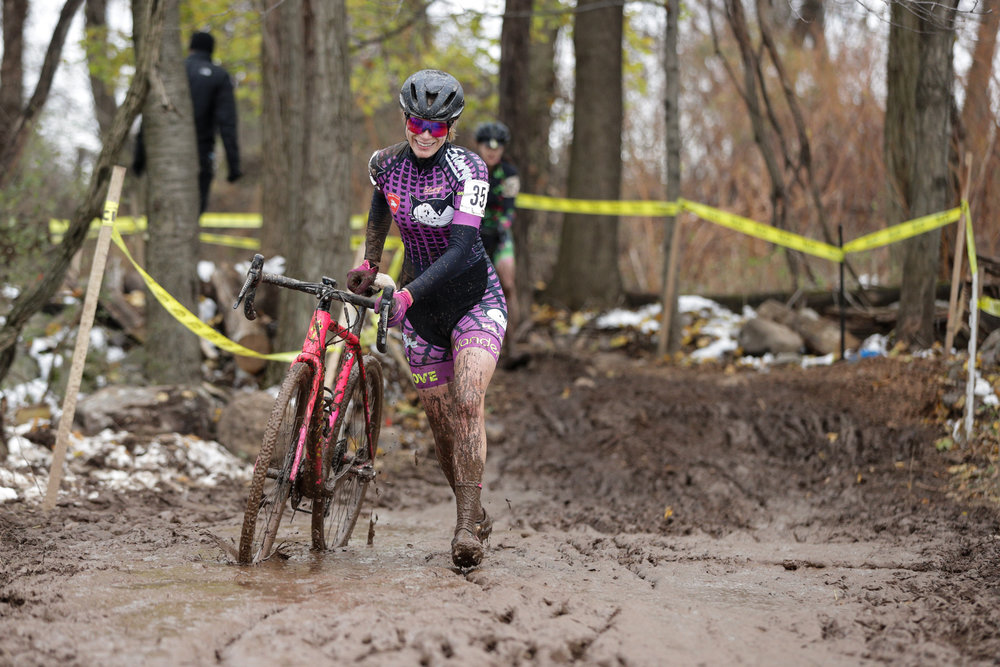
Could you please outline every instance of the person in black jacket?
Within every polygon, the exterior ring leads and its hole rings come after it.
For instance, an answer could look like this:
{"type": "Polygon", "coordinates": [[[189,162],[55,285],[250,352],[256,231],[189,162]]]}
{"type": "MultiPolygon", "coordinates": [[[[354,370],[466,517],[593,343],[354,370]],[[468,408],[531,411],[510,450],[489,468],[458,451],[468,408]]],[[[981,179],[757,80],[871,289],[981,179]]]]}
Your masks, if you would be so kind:
{"type": "MultiPolygon", "coordinates": [[[[188,56],[185,63],[192,100],[199,164],[198,176],[199,190],[199,215],[206,210],[211,183],[215,172],[215,139],[217,133],[221,137],[228,165],[227,180],[232,183],[242,176],[237,136],[237,115],[232,78],[224,68],[212,62],[215,41],[211,34],[204,32],[196,32],[191,37],[188,56]]],[[[136,174],[142,175],[145,167],[145,151],[141,127],[132,166],[136,174]]]]}
{"type": "Polygon", "coordinates": [[[228,181],[233,182],[242,176],[237,138],[237,117],[233,83],[229,73],[222,67],[213,63],[214,38],[208,32],[196,32],[191,37],[189,53],[185,63],[192,97],[199,161],[199,171],[200,213],[206,209],[210,186],[214,176],[215,156],[214,152],[216,131],[221,137],[228,165],[228,181]]]}

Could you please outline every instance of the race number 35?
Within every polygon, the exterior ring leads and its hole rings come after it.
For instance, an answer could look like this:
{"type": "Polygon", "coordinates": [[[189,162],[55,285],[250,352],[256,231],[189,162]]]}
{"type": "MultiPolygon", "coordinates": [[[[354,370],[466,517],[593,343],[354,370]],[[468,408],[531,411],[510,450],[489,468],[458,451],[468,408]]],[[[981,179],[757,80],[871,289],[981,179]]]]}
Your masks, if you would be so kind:
{"type": "Polygon", "coordinates": [[[490,185],[486,181],[478,180],[470,180],[465,182],[465,186],[462,195],[460,210],[471,215],[482,216],[484,212],[490,185]]]}

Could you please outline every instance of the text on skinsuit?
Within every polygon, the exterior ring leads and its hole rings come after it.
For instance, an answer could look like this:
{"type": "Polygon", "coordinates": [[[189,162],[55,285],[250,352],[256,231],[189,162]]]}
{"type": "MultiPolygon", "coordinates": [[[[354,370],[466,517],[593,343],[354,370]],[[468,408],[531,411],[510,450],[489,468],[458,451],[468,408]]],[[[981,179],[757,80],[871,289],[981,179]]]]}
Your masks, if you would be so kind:
{"type": "Polygon", "coordinates": [[[499,354],[499,349],[494,340],[488,337],[474,336],[469,336],[458,341],[456,347],[461,349],[471,344],[488,350],[496,354],[499,354]]]}
{"type": "Polygon", "coordinates": [[[430,371],[425,373],[412,373],[413,382],[418,385],[430,382],[434,382],[438,380],[438,376],[436,371],[430,371]]]}

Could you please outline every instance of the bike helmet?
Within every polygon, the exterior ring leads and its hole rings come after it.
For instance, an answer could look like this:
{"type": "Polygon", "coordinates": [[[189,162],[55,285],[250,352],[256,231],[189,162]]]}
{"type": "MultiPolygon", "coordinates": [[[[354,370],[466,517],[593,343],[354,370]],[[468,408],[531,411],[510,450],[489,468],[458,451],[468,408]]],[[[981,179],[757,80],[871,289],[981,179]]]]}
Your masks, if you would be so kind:
{"type": "Polygon", "coordinates": [[[464,93],[461,85],[451,74],[438,70],[421,70],[408,77],[401,88],[399,102],[405,114],[427,120],[453,122],[458,119],[464,109],[464,93]]]}
{"type": "Polygon", "coordinates": [[[501,145],[505,145],[510,139],[510,132],[506,125],[500,122],[488,122],[479,125],[476,130],[475,139],[477,143],[489,144],[491,148],[495,148],[501,145]]]}

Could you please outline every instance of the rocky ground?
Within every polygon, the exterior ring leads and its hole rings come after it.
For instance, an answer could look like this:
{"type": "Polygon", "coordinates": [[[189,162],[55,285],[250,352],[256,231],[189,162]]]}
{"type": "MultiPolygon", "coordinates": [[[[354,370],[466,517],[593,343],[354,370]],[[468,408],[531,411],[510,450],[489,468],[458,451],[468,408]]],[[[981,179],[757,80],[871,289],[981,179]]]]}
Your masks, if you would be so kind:
{"type": "Polygon", "coordinates": [[[997,664],[1000,653],[1000,518],[996,501],[997,418],[987,412],[976,417],[981,432],[973,446],[956,447],[946,437],[948,420],[959,416],[943,398],[959,386],[942,359],[877,358],[806,369],[794,367],[748,370],[717,364],[664,364],[633,350],[599,351],[581,346],[559,352],[535,350],[529,365],[516,371],[498,371],[488,397],[490,446],[485,502],[497,521],[485,563],[468,573],[454,570],[447,555],[454,515],[449,490],[431,457],[427,429],[405,394],[391,394],[393,421],[383,431],[380,475],[350,547],[320,554],[308,550],[308,516],[282,550],[283,557],[252,568],[234,565],[230,550],[242,517],[243,481],[205,488],[179,481],[155,491],[111,492],[96,485],[88,496],[68,495],[49,514],[26,500],[0,504],[0,663],[18,665],[526,664],[637,665],[688,664],[997,664]]]}

